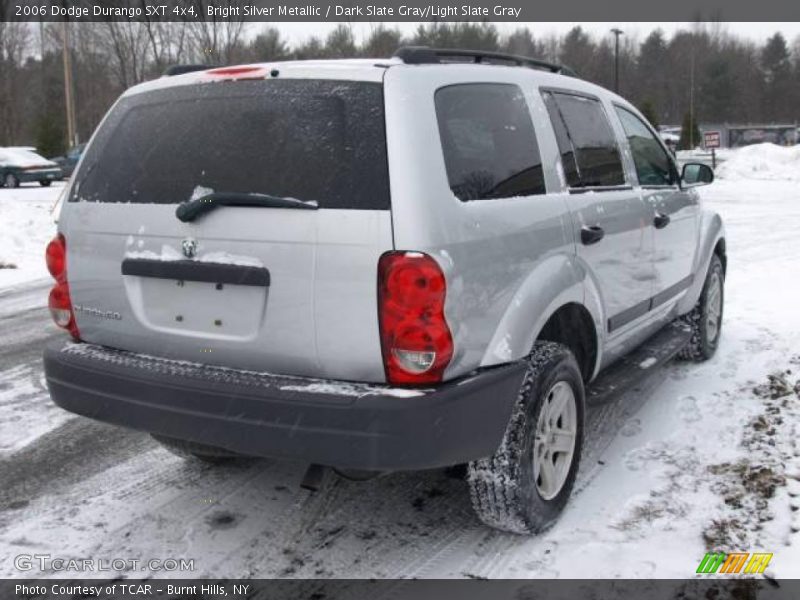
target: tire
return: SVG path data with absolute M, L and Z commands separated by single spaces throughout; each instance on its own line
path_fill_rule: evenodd
M 52 181 L 48 180 L 44 180 L 39 182 L 42 187 L 48 187 L 51 185 Z
M 230 463 L 243 456 L 221 448 L 188 441 L 180 440 L 159 435 L 150 434 L 156 441 L 171 453 L 182 458 L 188 458 L 197 459 L 210 464 L 217 464 L 217 465 Z
M 698 362 L 706 361 L 713 356 L 717 349 L 721 333 L 724 302 L 724 271 L 720 257 L 714 254 L 711 260 L 702 291 L 697 303 L 691 312 L 678 319 L 691 329 L 691 337 L 687 345 L 677 354 L 680 359 Z
M 11 188 L 17 188 L 20 186 L 20 182 L 18 178 L 12 173 L 7 173 L 4 179 L 4 187 Z
M 473 508 L 479 518 L 490 527 L 518 534 L 532 534 L 542 532 L 553 524 L 563 509 L 571 493 L 580 460 L 583 438 L 584 412 L 584 388 L 580 369 L 574 357 L 567 347 L 553 342 L 537 342 L 528 358 L 529 365 L 502 442 L 493 456 L 469 463 L 467 476 Z M 555 424 L 562 426 L 570 422 L 573 435 L 571 451 L 560 450 L 543 452 L 547 444 L 544 433 L 554 424 L 545 411 L 555 402 L 564 406 Z M 540 459 L 554 465 L 549 486 L 540 466 L 535 474 L 534 465 Z M 569 447 L 569 442 L 562 437 L 562 447 Z

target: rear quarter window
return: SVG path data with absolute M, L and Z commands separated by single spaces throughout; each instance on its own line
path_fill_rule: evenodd
M 436 114 L 449 185 L 454 195 L 462 201 L 545 194 L 545 185 L 539 149 L 527 104 L 520 87 L 510 84 L 481 84 L 454 84 L 437 90 L 435 94 Z
M 218 82 L 172 87 L 123 98 L 108 116 L 85 156 L 70 199 L 83 201 L 176 204 L 202 193 L 217 192 L 259 193 L 318 202 L 320 208 L 351 209 L 388 209 L 390 205 L 382 84 L 371 82 L 274 79 L 263 81 Z

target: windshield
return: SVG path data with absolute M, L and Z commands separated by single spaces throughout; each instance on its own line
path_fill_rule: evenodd
M 211 83 L 172 87 L 123 98 L 108 117 L 85 156 L 70 200 L 106 202 L 179 203 L 210 192 L 255 193 L 318 202 L 320 208 L 389 209 L 389 198 L 382 89 L 380 83 L 309 80 L 267 80 Z

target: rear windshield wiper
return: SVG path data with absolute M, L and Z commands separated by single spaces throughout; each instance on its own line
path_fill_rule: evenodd
M 277 208 L 286 208 L 306 210 L 318 210 L 318 204 L 314 201 L 303 201 L 291 198 L 281 197 L 257 193 L 219 192 L 213 192 L 179 205 L 176 210 L 176 217 L 183 222 L 190 222 L 202 215 L 222 206 L 258 207 Z

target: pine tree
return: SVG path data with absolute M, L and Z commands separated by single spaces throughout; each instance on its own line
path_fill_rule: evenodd
M 657 130 L 659 126 L 659 123 L 653 103 L 650 99 L 645 99 L 641 106 L 640 110 L 643 116 L 649 121 L 653 128 Z
M 700 145 L 701 143 L 701 135 L 695 119 L 692 119 L 690 113 L 686 113 L 684 116 L 678 147 L 679 150 L 691 150 Z
M 45 112 L 36 120 L 35 131 L 35 141 L 37 152 L 46 157 L 53 157 L 64 153 L 65 149 L 65 133 L 62 121 L 52 112 Z

